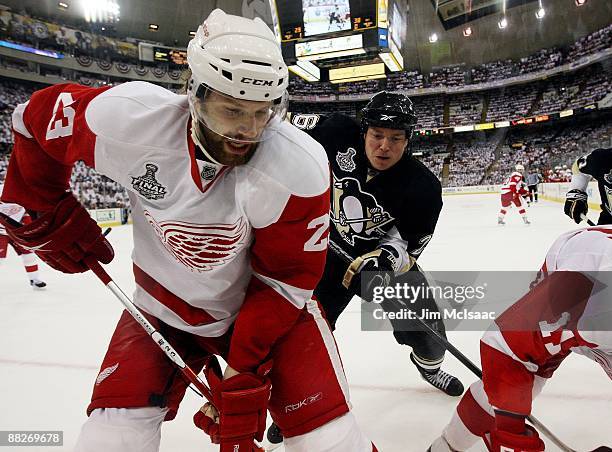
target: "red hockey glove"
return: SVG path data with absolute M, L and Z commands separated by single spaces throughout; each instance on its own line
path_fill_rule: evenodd
M 487 447 L 490 452 L 543 452 L 545 449 L 545 445 L 534 428 L 525 424 L 525 418 L 521 416 L 515 415 L 503 414 L 496 411 L 495 422 L 495 429 L 485 436 L 484 440 Z
M 57 270 L 67 273 L 79 273 L 89 270 L 83 261 L 87 257 L 92 257 L 103 263 L 110 263 L 115 255 L 109 242 L 104 237 L 100 228 L 87 211 L 72 194 L 66 194 L 57 205 L 54 210 L 43 214 L 29 224 L 18 227 L 13 226 L 0 217 L 0 222 L 6 229 L 7 233 L 11 239 L 23 248 L 33 251 L 47 264 Z
M 266 376 L 249 373 L 241 373 L 222 381 L 221 369 L 216 358 L 212 356 L 205 365 L 205 374 L 214 398 L 213 402 L 219 414 L 218 419 L 214 420 L 205 414 L 208 404 L 194 415 L 194 422 L 197 427 L 205 431 L 211 438 L 212 442 L 221 445 L 221 450 L 234 451 L 232 450 L 249 451 L 254 450 L 254 438 L 261 442 L 265 430 L 267 409 L 271 388 L 271 382 Z

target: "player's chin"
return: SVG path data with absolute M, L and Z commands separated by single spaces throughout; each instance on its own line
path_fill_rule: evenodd
M 380 170 L 384 170 L 390 167 L 391 165 L 391 160 L 389 157 L 385 157 L 375 156 L 372 163 L 375 169 Z
M 247 155 L 255 145 L 252 143 L 233 140 L 224 140 L 224 148 L 225 152 L 231 155 L 242 156 Z
M 256 143 L 242 143 L 228 140 L 223 142 L 224 156 L 223 163 L 229 166 L 235 166 L 242 165 L 248 162 L 254 153 L 257 145 Z

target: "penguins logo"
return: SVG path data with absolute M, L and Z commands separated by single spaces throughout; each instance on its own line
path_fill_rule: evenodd
M 608 174 L 604 175 L 604 179 L 608 184 L 612 185 L 612 170 L 610 170 L 610 172 Z
M 379 228 L 395 220 L 377 202 L 374 196 L 361 190 L 359 181 L 350 177 L 339 179 L 334 176 L 333 192 L 331 210 L 331 220 L 342 238 L 353 247 L 355 243 L 355 238 L 366 240 L 379 239 L 385 232 Z

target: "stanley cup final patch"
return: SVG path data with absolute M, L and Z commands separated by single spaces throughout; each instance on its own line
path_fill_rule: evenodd
M 350 146 L 345 152 L 339 152 L 336 156 L 336 160 L 341 170 L 346 172 L 350 172 L 355 171 L 356 165 L 353 159 L 356 154 L 356 150 Z
M 155 175 L 159 169 L 157 165 L 148 162 L 145 166 L 146 173 L 144 175 L 136 177 L 132 177 L 132 185 L 135 191 L 139 192 L 144 197 L 151 200 L 155 200 L 164 198 L 167 192 L 166 187 L 165 187 L 157 181 Z

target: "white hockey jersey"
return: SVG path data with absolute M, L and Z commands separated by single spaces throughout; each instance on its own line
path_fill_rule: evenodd
M 21 206 L 17 204 L 11 203 L 6 203 L 0 202 L 0 212 L 18 222 L 21 222 L 26 212 L 26 210 Z M 0 226 L 0 235 L 7 235 L 5 229 L 1 223 Z M 0 184 L 0 196 L 2 195 L 4 184 Z
M 15 135 L 15 152 L 19 152 L 17 176 L 7 180 L 5 197 L 35 210 L 50 210 L 67 186 L 71 165 L 78 159 L 121 184 L 130 192 L 134 233 L 134 272 L 137 285 L 134 300 L 139 307 L 174 327 L 202 336 L 220 336 L 235 322 L 228 362 L 239 371 L 252 370 L 264 359 L 275 340 L 289 329 L 308 300 L 322 273 L 327 246 L 329 199 L 329 170 L 325 152 L 316 141 L 286 122 L 273 120 L 264 132 L 265 136 L 248 165 L 226 167 L 197 160 L 190 134 L 190 118 L 187 97 L 144 82 L 130 82 L 115 87 L 95 89 L 74 85 L 58 85 L 35 93 L 29 103 L 18 106 L 13 116 Z

